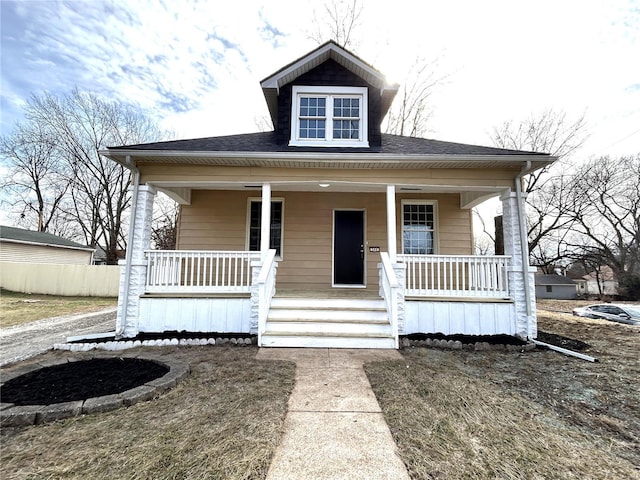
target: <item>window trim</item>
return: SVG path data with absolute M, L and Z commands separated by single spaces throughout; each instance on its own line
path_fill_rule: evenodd
M 406 254 L 405 250 L 404 235 L 404 205 L 431 205 L 433 209 L 434 220 L 433 225 L 433 252 L 425 255 L 439 255 L 439 223 L 438 200 L 408 199 L 401 199 L 400 216 L 399 214 L 400 222 L 400 238 L 402 249 L 402 253 Z
M 281 260 L 284 258 L 284 235 L 285 201 L 284 197 L 271 197 L 271 203 L 277 202 L 281 202 L 282 205 L 281 210 L 280 241 L 280 255 L 276 255 L 276 259 Z M 252 202 L 258 202 L 262 203 L 262 197 L 248 197 L 247 200 L 246 228 L 245 243 L 245 247 L 246 251 L 250 251 L 250 239 L 251 217 L 251 206 Z M 260 251 L 259 249 L 254 251 Z
M 292 90 L 291 129 L 289 146 L 318 146 L 325 147 L 332 146 L 364 148 L 369 147 L 368 136 L 368 87 L 313 86 L 293 85 Z M 333 139 L 333 101 L 334 97 L 360 98 L 360 126 L 359 130 L 360 136 L 359 140 L 347 139 Z M 314 96 L 326 98 L 326 110 L 325 139 L 318 138 L 306 139 L 299 137 L 300 119 L 300 98 L 309 96 Z

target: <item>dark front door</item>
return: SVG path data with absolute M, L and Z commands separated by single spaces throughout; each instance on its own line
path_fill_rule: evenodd
M 334 247 L 333 252 L 334 274 L 333 281 L 334 285 L 364 285 L 364 212 L 351 210 L 337 210 L 334 214 Z

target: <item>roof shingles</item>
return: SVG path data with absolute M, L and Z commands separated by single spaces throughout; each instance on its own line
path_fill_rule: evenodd
M 386 134 L 382 134 L 382 143 L 381 147 L 356 148 L 334 147 L 293 147 L 277 144 L 275 132 L 261 132 L 255 133 L 179 140 L 142 144 L 113 147 L 109 147 L 110 152 L 115 153 L 120 150 L 160 151 L 201 152 L 314 152 L 341 153 L 367 153 L 419 155 L 530 155 L 548 156 L 548 154 L 465 144 L 429 139 Z

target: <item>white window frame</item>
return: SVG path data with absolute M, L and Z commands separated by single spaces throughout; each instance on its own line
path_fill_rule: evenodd
M 280 255 L 276 256 L 276 259 L 282 260 L 284 256 L 284 229 L 285 207 L 285 202 L 283 197 L 271 197 L 271 203 L 276 202 L 281 202 L 282 206 L 281 211 L 280 240 Z M 258 202 L 262 203 L 262 197 L 249 197 L 247 200 L 246 231 L 245 251 L 250 251 L 250 239 L 251 217 L 251 206 L 252 202 Z M 259 250 L 253 250 L 258 252 Z
M 433 208 L 433 214 L 434 218 L 433 225 L 433 252 L 426 255 L 435 255 L 439 254 L 439 223 L 438 202 L 434 200 L 408 199 L 404 199 L 401 201 L 400 222 L 400 228 L 402 249 L 402 253 L 406 254 L 405 250 L 404 233 L 404 209 L 405 205 L 431 205 Z
M 367 87 L 309 86 L 294 85 L 292 89 L 292 105 L 290 146 L 317 146 L 369 147 L 368 136 L 368 91 Z M 359 139 L 333 139 L 333 98 L 360 98 Z M 299 137 L 300 117 L 300 98 L 309 96 L 326 98 L 326 112 L 325 139 L 315 138 L 308 139 Z

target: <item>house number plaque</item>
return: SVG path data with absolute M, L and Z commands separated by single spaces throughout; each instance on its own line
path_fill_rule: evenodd
M 370 252 L 373 253 L 379 253 L 380 251 L 380 247 L 378 246 L 370 246 L 369 249 Z

